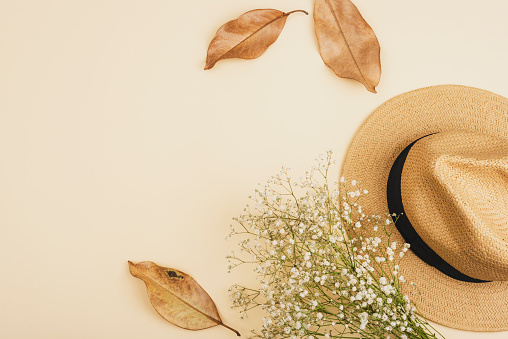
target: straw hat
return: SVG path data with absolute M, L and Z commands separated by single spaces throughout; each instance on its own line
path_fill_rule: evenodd
M 380 106 L 364 123 L 355 136 L 346 155 L 341 175 L 350 180 L 358 180 L 369 193 L 363 198 L 362 207 L 367 213 L 373 214 L 386 212 L 405 213 L 396 223 L 398 230 L 394 236 L 398 242 L 411 242 L 411 251 L 404 257 L 401 272 L 407 281 L 416 282 L 416 288 L 407 283 L 406 291 L 426 319 L 454 328 L 473 331 L 508 331 L 508 99 L 484 90 L 462 86 L 446 85 L 420 89 L 397 96 Z

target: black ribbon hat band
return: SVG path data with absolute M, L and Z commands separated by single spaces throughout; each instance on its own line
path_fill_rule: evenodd
M 457 280 L 468 282 L 477 283 L 487 282 L 487 281 L 476 279 L 468 276 L 460 272 L 449 264 L 430 248 L 418 234 L 412 225 L 405 213 L 401 193 L 401 176 L 405 161 L 412 146 L 425 136 L 413 142 L 401 152 L 395 161 L 390 171 L 387 184 L 387 200 L 390 214 L 394 214 L 398 217 L 395 224 L 398 230 L 406 242 L 410 244 L 410 248 L 421 260 L 437 269 L 448 276 Z M 395 222 L 395 217 L 391 217 L 393 218 Z

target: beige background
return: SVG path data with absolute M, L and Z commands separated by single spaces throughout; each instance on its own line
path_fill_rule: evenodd
M 225 257 L 234 246 L 225 240 L 232 217 L 238 215 L 258 182 L 277 172 L 282 165 L 291 167 L 295 176 L 303 173 L 318 155 L 331 147 L 340 162 L 356 129 L 375 108 L 394 95 L 424 86 L 450 83 L 476 86 L 508 97 L 508 24 L 506 17 L 508 5 L 502 1 L 425 0 L 358 0 L 354 1 L 374 29 L 381 44 L 383 73 L 377 94 L 368 93 L 360 83 L 337 78 L 320 60 L 311 16 L 292 14 L 278 41 L 259 59 L 221 61 L 211 71 L 203 71 L 207 47 L 218 26 L 254 8 L 301 9 L 312 11 L 312 0 L 127 0 L 47 1 L 1 0 L 0 5 L 0 232 L 0 338 L 234 338 L 234 334 L 221 327 L 197 332 L 184 331 L 162 320 L 150 306 L 142 282 L 130 276 L 126 262 L 149 260 L 187 272 L 205 287 L 216 303 L 225 322 L 245 334 L 260 325 L 258 316 L 243 322 L 231 307 L 226 291 L 231 284 L 247 277 L 227 273 Z M 438 327 L 447 338 L 479 338 L 477 334 Z M 481 334 L 481 338 L 507 338 L 508 332 Z

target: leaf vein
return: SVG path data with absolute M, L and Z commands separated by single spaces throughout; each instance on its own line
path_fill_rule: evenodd
M 242 40 L 239 42 L 225 53 L 220 56 L 220 57 L 216 59 L 219 60 L 226 56 L 243 43 L 250 39 L 251 38 L 265 28 L 278 20 L 280 20 L 290 14 L 288 13 L 281 13 L 283 14 L 269 21 Z
M 344 39 L 345 43 L 350 54 L 359 73 L 362 78 L 365 82 L 367 81 L 361 69 L 358 64 L 356 59 L 351 49 L 347 38 L 338 19 L 333 7 L 332 6 L 330 0 L 325 0 L 329 7 L 332 13 L 336 23 L 339 29 L 340 33 Z

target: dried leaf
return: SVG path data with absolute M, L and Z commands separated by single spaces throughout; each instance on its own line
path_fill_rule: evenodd
M 380 46 L 373 30 L 364 19 L 354 4 L 347 0 L 316 0 L 314 10 L 315 30 L 321 56 L 326 65 L 330 67 L 340 77 L 353 79 L 362 83 L 371 92 L 376 93 L 375 88 L 378 84 L 381 76 L 380 53 Z
M 300 10 L 293 11 L 288 13 L 273 9 L 256 9 L 243 14 L 238 18 L 228 22 L 219 28 L 215 36 L 212 40 L 208 48 L 205 70 L 211 69 L 219 60 L 231 58 L 253 59 L 258 57 L 264 53 L 270 45 L 276 41 L 280 34 L 285 24 L 288 15 L 295 12 L 301 12 L 308 14 L 307 12 Z
M 180 327 L 191 330 L 197 330 L 209 328 L 217 325 L 221 325 L 231 330 L 240 336 L 239 332 L 226 325 L 222 322 L 216 307 L 213 301 L 207 293 L 192 277 L 180 271 L 173 269 L 159 266 L 151 262 L 142 262 L 135 264 L 129 261 L 128 263 L 130 272 L 133 276 L 141 279 L 145 282 L 149 298 L 154 308 L 164 319 Z

